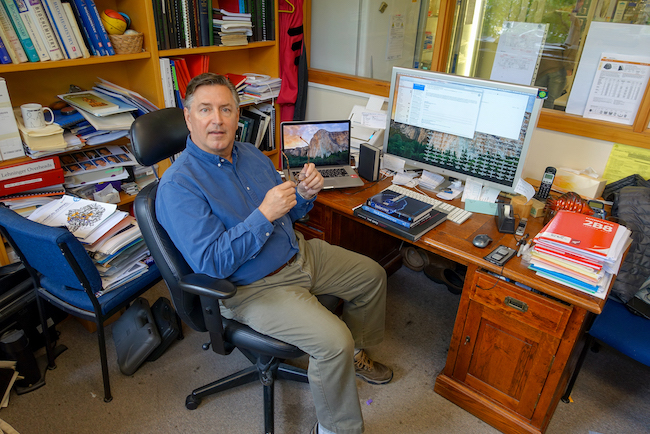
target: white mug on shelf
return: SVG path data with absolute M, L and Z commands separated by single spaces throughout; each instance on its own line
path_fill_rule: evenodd
M 35 103 L 30 103 L 21 105 L 21 112 L 24 124 L 26 128 L 31 129 L 38 129 L 43 128 L 48 125 L 53 123 L 54 119 L 54 115 L 52 111 L 49 107 L 43 107 L 39 104 Z M 51 120 L 46 123 L 44 116 L 44 110 L 48 110 L 50 112 Z

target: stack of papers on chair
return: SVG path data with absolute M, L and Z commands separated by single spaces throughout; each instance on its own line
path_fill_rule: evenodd
M 147 271 L 148 267 L 145 260 L 149 257 L 149 251 L 144 241 L 140 230 L 135 219 L 123 211 L 118 210 L 116 205 L 96 202 L 65 195 L 61 199 L 50 202 L 33 211 L 28 219 L 50 226 L 66 226 L 84 245 L 95 265 L 103 282 L 103 289 L 95 295 L 100 296 L 121 285 L 140 276 Z
M 81 240 L 89 236 L 96 230 L 118 210 L 116 204 L 109 204 L 82 199 L 65 194 L 62 198 L 51 202 L 39 208 L 29 216 L 30 220 L 49 226 L 55 227 L 66 226 L 75 237 Z
M 624 226 L 592 216 L 568 211 L 559 211 L 534 239 L 535 243 L 531 256 L 530 268 L 540 276 L 569 287 L 583 291 L 604 299 L 613 277 L 619 270 L 625 250 L 631 243 L 631 232 Z

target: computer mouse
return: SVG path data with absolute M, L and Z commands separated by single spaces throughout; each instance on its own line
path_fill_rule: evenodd
M 473 245 L 479 248 L 484 248 L 489 245 L 489 243 L 493 240 L 486 234 L 478 234 L 473 240 Z

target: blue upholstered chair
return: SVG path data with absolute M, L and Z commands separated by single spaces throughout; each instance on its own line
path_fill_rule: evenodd
M 597 340 L 613 348 L 645 365 L 650 367 L 650 320 L 630 312 L 625 305 L 610 297 L 606 302 L 602 312 L 595 319 L 588 332 L 588 337 L 583 350 L 578 360 L 576 369 L 567 386 L 567 390 L 562 398 L 563 402 L 569 402 L 570 395 L 587 352 Z
M 92 321 L 96 323 L 104 387 L 104 399 L 107 403 L 112 400 L 110 388 L 103 323 L 146 291 L 161 279 L 160 273 L 155 265 L 151 266 L 145 274 L 99 297 L 94 296 L 102 287 L 101 278 L 91 259 L 81 243 L 67 228 L 46 226 L 29 220 L 3 206 L 0 206 L 0 231 L 14 249 L 30 273 L 35 289 L 38 308 L 46 340 L 46 347 L 49 369 L 55 368 L 52 340 L 49 335 L 45 320 L 43 300 L 76 317 Z

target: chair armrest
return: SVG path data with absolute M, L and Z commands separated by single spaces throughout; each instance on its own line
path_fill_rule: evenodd
M 225 299 L 234 296 L 237 290 L 236 286 L 227 280 L 215 278 L 204 274 L 194 273 L 183 276 L 180 280 L 179 285 L 183 291 L 200 296 L 219 299 Z

